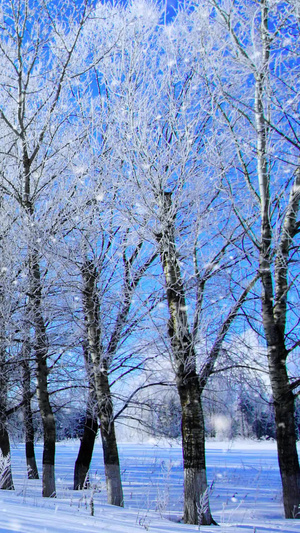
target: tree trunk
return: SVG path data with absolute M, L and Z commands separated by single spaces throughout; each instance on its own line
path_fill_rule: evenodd
M 42 497 L 56 497 L 55 476 L 55 448 L 56 434 L 55 421 L 49 399 L 49 396 L 47 388 L 47 378 L 48 372 L 45 358 L 41 356 L 39 351 L 37 349 L 37 393 L 43 426 L 44 440 L 43 457 L 42 461 L 43 465 L 42 490 Z
M 272 274 L 270 266 L 270 240 L 271 230 L 266 221 L 266 217 L 263 217 L 262 228 L 262 239 L 260 259 L 260 266 L 262 286 L 262 307 L 263 323 L 266 339 L 270 380 L 272 391 L 275 414 L 278 455 L 279 466 L 283 490 L 283 501 L 286 518 L 300 518 L 299 508 L 300 504 L 300 472 L 297 448 L 294 395 L 292 391 L 287 372 L 286 363 L 288 353 L 285 344 L 285 316 L 283 319 L 282 312 L 276 318 L 276 308 L 274 304 L 274 296 Z
M 97 435 L 98 427 L 96 403 L 95 395 L 91 393 L 89 394 L 83 435 L 81 439 L 80 446 L 74 469 L 74 490 L 78 490 L 84 488 L 88 483 L 88 474 L 93 453 L 95 440 Z
M 281 235 L 279 243 L 274 242 L 272 234 L 270 188 L 270 170 L 268 166 L 268 154 L 267 150 L 268 128 L 265 119 L 268 113 L 265 102 L 269 100 L 267 94 L 270 53 L 270 44 L 268 2 L 264 0 L 261 3 L 261 21 L 260 30 L 262 41 L 262 59 L 263 69 L 256 73 L 255 94 L 255 116 L 257 136 L 257 170 L 260 198 L 261 222 L 261 236 L 259 265 L 262 287 L 262 306 L 263 324 L 267 345 L 269 371 L 275 412 L 278 458 L 283 490 L 283 501 L 286 518 L 300 518 L 300 473 L 296 442 L 294 396 L 289 381 L 286 365 L 288 353 L 286 348 L 285 331 L 287 313 L 288 271 L 288 257 L 290 248 L 295 235 L 297 214 L 299 209 L 299 193 L 300 181 L 299 168 L 296 172 L 295 181 L 291 191 L 281 230 Z M 276 246 L 275 273 L 274 282 L 272 268 L 273 250 Z
M 295 178 L 287 204 L 285 195 L 290 183 L 281 176 L 279 180 L 274 163 L 276 159 L 272 149 L 272 119 L 272 109 L 274 98 L 270 73 L 272 68 L 274 50 L 270 49 L 274 41 L 274 32 L 273 15 L 269 16 L 269 7 L 271 3 L 267 0 L 262 0 L 259 4 L 260 14 L 256 14 L 258 32 L 257 36 L 260 43 L 260 61 L 251 65 L 251 71 L 254 67 L 255 86 L 254 107 L 256 134 L 256 153 L 255 151 L 259 196 L 252 185 L 251 176 L 247 169 L 248 164 L 244 166 L 247 184 L 259 201 L 260 217 L 260 240 L 247 221 L 243 229 L 251 240 L 255 249 L 259 248 L 259 272 L 261 280 L 262 292 L 261 298 L 263 325 L 266 341 L 270 381 L 272 390 L 276 424 L 278 458 L 283 490 L 284 509 L 286 518 L 300 518 L 300 478 L 299 463 L 296 444 L 295 417 L 295 407 L 293 389 L 288 377 L 287 368 L 287 358 L 288 354 L 286 340 L 287 302 L 288 292 L 295 280 L 288 279 L 289 257 L 295 235 L 300 232 L 297 220 L 299 209 L 300 187 L 300 168 L 296 169 Z M 247 39 L 243 41 L 238 35 L 230 13 L 225 13 L 215 1 L 215 7 L 223 17 L 236 48 L 236 54 L 249 60 L 248 51 L 244 47 Z M 230 132 L 234 132 L 236 121 L 230 125 Z M 253 264 L 253 255 L 249 255 L 248 260 Z M 238 110 L 235 99 L 232 108 Z M 281 187 L 276 190 L 275 185 L 279 183 Z M 275 239 L 272 232 L 274 227 L 276 232 Z M 274 197 L 278 199 L 275 209 Z M 272 183 L 272 172 L 274 172 L 274 183 Z M 239 146 L 238 151 L 240 160 L 240 150 Z
M 287 310 L 286 306 L 288 287 L 287 279 L 288 267 L 288 254 L 295 234 L 297 213 L 299 209 L 299 189 L 300 183 L 299 168 L 296 173 L 295 182 L 290 195 L 289 202 L 284 219 L 280 241 L 278 245 L 273 241 L 272 228 L 270 217 L 270 178 L 267 155 L 267 140 L 268 128 L 265 122 L 265 111 L 264 107 L 266 74 L 268 70 L 269 54 L 268 13 L 268 3 L 263 1 L 261 5 L 261 29 L 265 70 L 256 74 L 255 97 L 255 114 L 257 134 L 257 171 L 260 195 L 261 223 L 261 237 L 259 265 L 262 287 L 262 305 L 263 325 L 266 338 L 270 379 L 274 404 L 279 465 L 283 490 L 284 509 L 286 518 L 300 518 L 300 471 L 296 443 L 294 396 L 289 381 L 286 364 L 288 354 L 285 342 L 285 330 Z M 277 246 L 275 265 L 275 284 L 273 280 L 273 275 L 271 267 L 273 256 L 272 246 Z
M 300 472 L 297 448 L 297 442 L 295 418 L 295 408 L 294 395 L 291 389 L 287 372 L 286 365 L 287 351 L 285 345 L 284 337 L 278 327 L 274 322 L 273 311 L 270 315 L 271 309 L 263 299 L 263 310 L 264 326 L 267 340 L 269 369 L 275 415 L 278 457 L 279 466 L 282 483 L 284 509 L 286 518 L 300 518 Z
M 113 405 L 108 377 L 108 365 L 107 358 L 103 356 L 103 351 L 101 343 L 99 307 L 99 303 L 97 291 L 97 273 L 96 269 L 91 261 L 86 261 L 82 271 L 84 283 L 83 296 L 87 342 L 90 363 L 90 376 L 94 384 L 98 408 L 98 415 L 100 423 L 105 471 L 108 503 L 114 505 L 123 506 L 123 494 L 118 451 L 114 425 Z
M 5 366 L 5 350 L 1 349 L 0 358 L 0 450 L 1 454 L 0 461 L 0 489 L 11 490 L 15 489 L 14 488 L 11 467 L 11 461 L 10 446 L 9 435 L 7 429 L 7 418 L 6 414 L 7 402 L 7 372 Z
M 96 389 L 98 398 L 99 408 L 100 429 L 101 433 L 105 470 L 108 504 L 119 506 L 124 506 L 119 458 L 115 431 L 113 411 L 113 404 L 109 384 L 107 372 L 101 370 L 96 377 Z
M 211 515 L 209 504 L 209 492 L 207 482 L 205 458 L 205 441 L 204 422 L 201 399 L 201 390 L 198 376 L 196 370 L 196 356 L 193 338 L 189 330 L 184 288 L 176 250 L 174 222 L 172 212 L 171 193 L 164 193 L 162 200 L 163 230 L 157 237 L 166 284 L 166 290 L 170 317 L 168 326 L 168 332 L 170 339 L 175 370 L 177 387 L 182 409 L 182 425 L 181 423 L 184 472 L 184 523 L 207 525 L 215 523 Z
M 295 428 L 295 415 L 294 396 L 290 389 L 285 367 L 281 372 L 276 372 L 277 376 L 276 380 L 272 382 L 272 387 L 274 403 L 276 426 L 278 458 L 283 490 L 283 501 L 286 518 L 300 518 L 300 473 L 298 456 L 296 444 L 297 440 Z
M 55 421 L 51 406 L 49 399 L 48 386 L 48 371 L 47 364 L 48 342 L 45 323 L 41 308 L 41 294 L 40 271 L 37 254 L 33 252 L 30 257 L 29 266 L 32 287 L 31 288 L 31 295 L 30 308 L 35 331 L 35 353 L 36 365 L 37 387 L 37 395 L 43 426 L 44 439 L 43 460 L 43 470 L 42 493 L 43 497 L 55 497 L 56 493 L 55 482 L 55 448 L 56 434 Z
M 205 452 L 205 430 L 199 381 L 197 374 L 192 372 L 177 379 L 177 383 L 182 412 L 182 425 L 181 423 L 184 466 L 184 522 L 188 524 L 195 524 L 208 525 L 215 523 L 212 518 L 209 507 L 209 491 L 207 483 Z
M 5 421 L 1 419 L 0 424 L 0 448 L 2 456 L 0 458 L 0 489 L 9 490 L 14 490 L 11 467 L 10 443 Z
M 44 440 L 43 459 L 42 497 L 55 497 L 56 493 L 55 482 L 55 452 L 56 430 L 54 417 L 49 399 L 48 386 L 48 369 L 47 365 L 48 347 L 48 340 L 45 320 L 43 315 L 42 302 L 42 289 L 40 265 L 40 256 L 36 241 L 36 236 L 33 232 L 30 238 L 28 248 L 29 300 L 28 310 L 29 310 L 31 324 L 34 328 L 34 352 L 36 364 L 37 396 L 43 427 Z M 39 147 L 34 156 L 29 156 L 25 130 L 23 120 L 24 118 L 23 113 L 25 109 L 23 103 L 19 109 L 19 119 L 21 131 L 23 168 L 22 204 L 31 227 L 35 227 L 34 218 L 35 208 L 31 193 L 31 167 L 34 159 L 38 153 Z M 22 92 L 22 99 L 26 97 Z
M 25 438 L 25 449 L 27 469 L 28 479 L 39 479 L 38 469 L 36 462 L 34 444 L 34 432 L 32 411 L 31 407 L 30 378 L 30 370 L 28 361 L 29 349 L 29 345 L 28 341 L 24 341 L 24 345 L 23 373 L 23 403 L 24 405 L 23 410 L 24 416 Z

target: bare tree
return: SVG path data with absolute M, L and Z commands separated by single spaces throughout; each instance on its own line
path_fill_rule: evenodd
M 19 218 L 22 222 L 23 248 L 23 261 L 26 266 L 28 278 L 28 313 L 34 332 L 33 349 L 36 363 L 37 393 L 44 431 L 43 476 L 43 496 L 55 496 L 54 460 L 55 456 L 55 422 L 48 391 L 48 364 L 49 340 L 47 332 L 47 321 L 43 305 L 44 295 L 44 283 L 47 271 L 42 250 L 46 232 L 51 236 L 53 220 L 48 211 L 47 196 L 57 188 L 56 177 L 61 177 L 66 167 L 66 160 L 63 156 L 71 140 L 75 141 L 76 133 L 72 137 L 70 128 L 67 142 L 63 137 L 65 111 L 64 104 L 68 101 L 68 111 L 72 105 L 66 82 L 71 61 L 80 33 L 88 15 L 86 4 L 81 5 L 79 17 L 72 3 L 67 2 L 61 5 L 61 13 L 57 13 L 55 7 L 39 2 L 32 6 L 22 2 L 16 4 L 12 2 L 1 7 L 1 21 L 0 64 L 5 75 L 1 89 L 0 121 L 4 131 L 1 137 L 1 189 L 4 196 L 14 200 Z M 68 30 L 64 29 L 63 17 L 68 19 Z
M 241 234 L 236 223 L 230 223 L 230 204 L 223 201 L 220 192 L 221 179 L 219 174 L 214 174 L 207 157 L 205 138 L 209 144 L 209 102 L 201 79 L 193 68 L 197 58 L 187 37 L 189 30 L 181 16 L 171 27 L 158 26 L 159 12 L 148 6 L 147 21 L 140 12 L 128 26 L 128 33 L 122 35 L 122 45 L 114 53 L 114 62 L 105 69 L 106 61 L 102 65 L 101 79 L 102 99 L 106 98 L 106 105 L 119 117 L 113 122 L 115 143 L 111 158 L 115 160 L 115 173 L 121 194 L 116 196 L 120 210 L 141 238 L 156 244 L 159 248 L 168 312 L 164 314 L 164 331 L 168 331 L 170 345 L 166 343 L 170 354 L 182 410 L 182 439 L 184 463 L 184 519 L 186 523 L 209 524 L 214 522 L 209 509 L 209 489 L 206 477 L 204 440 L 204 423 L 201 394 L 212 372 L 226 334 L 256 280 L 250 280 L 238 291 L 234 291 L 235 300 L 230 299 L 226 286 L 240 253 L 237 243 Z M 207 349 L 198 354 L 201 332 L 212 308 L 211 298 L 216 289 L 212 281 L 221 280 L 224 273 L 223 286 L 219 296 L 226 304 L 227 314 L 223 309 L 210 327 L 211 336 L 207 340 Z M 214 305 L 217 317 L 218 297 Z M 152 53 L 145 57 L 148 46 Z M 158 318 L 154 311 L 153 318 L 154 324 Z
M 177 388 L 180 399 L 182 414 L 182 421 L 181 425 L 184 463 L 185 496 L 184 507 L 184 519 L 186 523 L 200 523 L 208 525 L 215 522 L 211 516 L 209 506 L 209 490 L 206 477 L 205 448 L 205 429 L 202 402 L 202 395 L 208 380 L 212 374 L 224 340 L 228 331 L 238 312 L 244 303 L 257 278 L 253 279 L 242 292 L 221 325 L 217 330 L 215 338 L 207 356 L 203 361 L 200 369 L 197 368 L 197 329 L 204 314 L 201 300 L 204 296 L 205 286 L 210 276 L 209 268 L 202 277 L 196 270 L 198 284 L 196 286 L 201 295 L 197 302 L 193 329 L 190 328 L 187 310 L 188 296 L 182 277 L 176 244 L 174 214 L 172 218 L 172 206 L 170 193 L 164 193 L 162 204 L 162 231 L 158 236 L 161 253 L 161 260 L 165 278 L 166 290 L 170 318 L 168 324 L 168 332 L 171 344 Z M 206 502 L 201 507 L 200 501 Z
M 85 328 L 84 341 L 85 362 L 90 388 L 90 393 L 88 409 L 94 411 L 94 417 L 89 417 L 92 423 L 85 440 L 88 445 L 87 454 L 85 458 L 85 467 L 89 464 L 95 436 L 94 428 L 96 424 L 95 417 L 99 417 L 105 469 L 108 503 L 115 505 L 123 506 L 123 495 L 119 459 L 115 429 L 115 417 L 113 407 L 113 394 L 111 390 L 110 379 L 111 369 L 116 365 L 116 358 L 121 343 L 130 338 L 137 326 L 138 320 L 132 301 L 142 277 L 155 259 L 156 254 L 151 253 L 143 258 L 143 248 L 141 243 L 132 250 L 130 245 L 125 245 L 128 236 L 125 230 L 124 241 L 119 243 L 119 249 L 123 247 L 121 268 L 119 255 L 115 259 L 110 256 L 110 249 L 112 245 L 116 251 L 116 243 L 109 239 L 101 250 L 101 255 L 97 261 L 97 267 L 95 260 L 86 259 L 81 268 L 83 283 L 82 293 Z M 138 310 L 140 315 L 144 304 L 140 300 Z M 124 361 L 123 365 L 127 366 L 126 375 L 130 372 L 129 365 Z M 123 362 L 119 362 L 117 366 L 120 372 Z M 120 276 L 120 269 L 123 273 L 123 280 Z M 82 448 L 78 453 L 84 455 Z M 136 368 L 137 362 L 131 368 Z M 114 287 L 118 287 L 116 294 Z M 102 315 L 108 313 L 106 318 Z
M 255 265 L 261 281 L 260 297 L 263 329 L 267 347 L 269 371 L 276 420 L 278 456 L 283 489 L 284 508 L 286 518 L 300 518 L 300 472 L 296 444 L 295 411 L 295 393 L 300 381 L 291 379 L 288 368 L 289 357 L 298 345 L 299 321 L 296 315 L 293 300 L 298 299 L 295 283 L 298 277 L 300 176 L 299 167 L 299 122 L 296 107 L 299 101 L 299 78 L 295 62 L 299 55 L 299 20 L 295 3 L 286 1 L 281 5 L 264 0 L 260 4 L 243 2 L 238 9 L 232 2 L 226 6 L 217 1 L 209 2 L 206 14 L 215 12 L 214 25 L 209 36 L 203 24 L 202 31 L 203 53 L 201 62 L 206 64 L 206 83 L 213 102 L 219 141 L 215 153 L 226 178 L 223 183 L 234 209 L 235 214 L 245 233 L 245 248 L 251 268 Z M 246 186 L 241 189 L 242 177 Z M 260 328 L 258 319 L 255 327 Z
M 97 272 L 94 265 L 88 261 L 84 264 L 82 273 L 84 282 L 83 295 L 83 305 L 85 317 L 88 347 L 92 368 L 93 381 L 98 404 L 98 412 L 100 420 L 100 426 L 104 458 L 108 503 L 119 506 L 123 506 L 123 495 L 120 470 L 119 458 L 113 418 L 113 405 L 108 378 L 108 358 L 102 356 L 103 350 L 101 344 L 101 339 L 99 313 L 99 300 L 97 294 Z

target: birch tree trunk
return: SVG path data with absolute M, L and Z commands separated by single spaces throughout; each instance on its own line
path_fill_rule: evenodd
M 103 352 L 101 344 L 100 322 L 99 313 L 99 302 L 97 292 L 97 273 L 96 269 L 91 261 L 87 261 L 82 269 L 82 273 L 84 282 L 83 297 L 83 303 L 89 354 L 98 406 L 98 416 L 100 420 L 100 428 L 102 440 L 108 504 L 123 506 L 123 494 L 118 451 L 114 423 L 113 405 L 108 376 L 108 365 L 107 358 L 103 358 Z

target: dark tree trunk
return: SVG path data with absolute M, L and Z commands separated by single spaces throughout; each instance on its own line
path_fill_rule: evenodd
M 162 210 L 164 221 L 162 233 L 156 236 L 160 246 L 160 255 L 166 283 L 166 290 L 170 317 L 168 327 L 176 377 L 176 382 L 182 410 L 182 422 L 181 426 L 184 470 L 184 523 L 195 524 L 209 525 L 215 523 L 211 515 L 209 504 L 209 492 L 207 482 L 205 459 L 205 435 L 199 378 L 196 371 L 196 356 L 193 339 L 189 330 L 184 289 L 176 250 L 174 220 L 172 213 L 171 194 L 165 193 L 162 199 Z
M 294 182 L 292 186 L 288 203 L 284 210 L 284 215 L 279 242 L 273 238 L 271 217 L 272 209 L 270 189 L 271 183 L 271 177 L 269 165 L 268 140 L 269 127 L 266 122 L 265 118 L 269 111 L 266 105 L 266 96 L 268 89 L 268 78 L 270 58 L 269 7 L 267 0 L 261 0 L 261 19 L 260 30 L 262 42 L 262 59 L 264 68 L 256 74 L 255 93 L 255 115 L 257 139 L 257 170 L 260 199 L 261 227 L 261 235 L 259 265 L 262 287 L 262 307 L 263 323 L 268 352 L 268 360 L 270 379 L 272 390 L 275 414 L 279 467 L 282 481 L 285 518 L 300 518 L 300 473 L 296 442 L 294 397 L 288 377 L 286 364 L 288 353 L 286 347 L 285 331 L 287 316 L 287 301 L 289 284 L 288 277 L 288 259 L 293 240 L 298 231 L 297 222 L 297 216 L 299 211 L 300 169 L 296 170 Z M 274 272 L 272 264 L 275 256 Z
M 6 421 L 2 415 L 0 418 L 0 448 L 2 455 L 0 459 L 0 489 L 9 490 L 14 490 L 11 467 L 10 443 L 7 429 L 6 425 Z
M 107 372 L 101 371 L 96 377 L 98 396 L 100 400 L 99 403 L 99 414 L 101 435 L 105 468 L 106 483 L 108 503 L 112 505 L 120 506 L 124 506 L 120 469 L 119 457 L 115 432 L 113 409 L 113 405 L 110 390 Z
M 5 351 L 0 348 L 0 450 L 3 457 L 0 457 L 0 489 L 10 490 L 14 489 L 11 466 L 10 441 L 7 429 L 7 417 L 6 413 L 7 403 L 7 373 Z
M 38 399 L 43 426 L 44 440 L 43 457 L 42 461 L 43 465 L 42 497 L 56 497 L 55 478 L 55 450 L 56 434 L 55 421 L 49 399 L 49 396 L 47 388 L 47 377 L 48 373 L 45 359 L 38 352 L 37 359 L 37 370 L 38 392 Z
M 296 443 L 297 441 L 295 427 L 295 419 L 294 414 L 295 410 L 293 393 L 287 390 L 284 399 L 274 391 L 278 388 L 278 382 L 272 386 L 273 394 L 276 393 L 276 400 L 274 397 L 274 403 L 276 426 L 278 458 L 283 490 L 283 499 L 285 514 L 285 518 L 300 518 L 300 510 L 299 506 L 300 498 L 300 473 L 298 456 Z M 281 392 L 284 387 L 281 386 Z
M 268 187 L 266 183 L 266 172 L 263 166 L 263 157 L 259 165 L 260 174 L 265 178 L 261 181 L 265 186 L 264 193 L 265 199 L 264 210 L 262 207 L 261 233 L 262 238 L 260 254 L 260 271 L 262 287 L 262 311 L 264 331 L 266 339 L 270 380 L 272 391 L 275 415 L 279 468 L 282 482 L 285 518 L 300 518 L 300 470 L 297 449 L 294 396 L 288 376 L 286 363 L 288 355 L 286 347 L 285 330 L 287 309 L 286 307 L 288 287 L 287 279 L 289 250 L 296 227 L 296 216 L 299 206 L 300 171 L 297 171 L 295 185 L 292 190 L 283 226 L 282 234 L 277 253 L 275 264 L 275 290 L 274 292 L 271 264 L 272 259 L 271 254 L 272 233 L 269 215 Z
M 42 304 L 43 301 L 40 262 L 40 255 L 36 239 L 36 235 L 33 230 L 28 246 L 29 303 L 28 308 L 31 323 L 34 328 L 34 354 L 36 363 L 37 397 L 43 426 L 44 442 L 43 456 L 42 493 L 43 497 L 55 497 L 56 493 L 55 482 L 55 450 L 56 432 L 55 421 L 49 398 L 48 387 L 48 369 L 47 365 L 48 347 L 48 339 Z M 22 200 L 21 204 L 27 216 L 33 227 L 35 227 L 34 219 L 35 209 L 31 188 L 32 164 L 39 150 L 39 145 L 34 155 L 29 155 L 23 120 L 25 107 L 19 110 L 19 120 L 21 129 L 23 169 Z M 42 142 L 43 134 L 40 140 Z
M 274 322 L 273 314 L 267 313 L 272 308 L 263 301 L 263 306 L 264 326 L 267 340 L 268 352 L 269 369 L 275 415 L 277 443 L 278 459 L 283 491 L 283 501 L 286 518 L 300 518 L 300 472 L 298 455 L 297 450 L 297 442 L 295 418 L 295 399 L 290 385 L 286 367 L 287 350 L 286 350 L 284 338 L 280 329 Z
M 45 323 L 41 307 L 41 294 L 40 269 L 37 255 L 34 251 L 30 256 L 29 271 L 31 279 L 31 290 L 30 309 L 35 330 L 35 347 L 34 345 L 36 364 L 37 388 L 37 395 L 43 426 L 44 439 L 43 460 L 43 470 L 42 493 L 43 497 L 55 497 L 56 493 L 55 482 L 55 451 L 56 433 L 55 420 L 49 398 L 48 387 L 48 370 L 47 366 L 48 342 Z
M 182 434 L 184 469 L 184 522 L 188 524 L 193 524 L 210 525 L 214 522 L 211 515 L 209 507 L 209 490 L 207 485 L 205 451 L 205 430 L 200 387 L 198 375 L 194 372 L 190 372 L 177 378 L 177 383 L 182 412 L 182 422 L 181 426 Z
M 33 419 L 31 405 L 31 398 L 30 385 L 31 381 L 30 377 L 30 369 L 28 361 L 29 351 L 25 345 L 23 349 L 27 351 L 24 353 L 23 366 L 23 406 L 25 434 L 25 449 L 28 479 L 39 479 L 38 469 L 36 462 L 34 444 L 34 432 Z M 23 344 L 28 344 L 26 340 Z
M 93 453 L 95 441 L 98 429 L 97 412 L 95 396 L 90 393 L 88 400 L 84 429 L 77 458 L 75 463 L 74 474 L 74 490 L 78 490 L 84 488 L 88 483 L 88 475 Z
M 219 329 L 211 349 L 198 374 L 196 366 L 196 355 L 195 344 L 202 305 L 204 286 L 211 272 L 211 267 L 200 277 L 196 259 L 194 256 L 195 274 L 198 284 L 196 292 L 196 307 L 192 332 L 189 328 L 184 286 L 177 254 L 175 238 L 175 226 L 170 193 L 164 193 L 161 202 L 163 231 L 155 236 L 160 246 L 160 255 L 166 283 L 166 290 L 169 312 L 168 332 L 171 346 L 178 393 L 180 398 L 182 414 L 182 422 L 181 426 L 184 466 L 184 523 L 207 525 L 216 524 L 211 515 L 209 504 L 209 488 L 207 484 L 205 453 L 205 428 L 202 404 L 202 395 L 208 380 L 212 373 L 227 333 L 238 312 L 259 276 L 254 277 L 235 302 Z
M 100 426 L 104 460 L 108 503 L 114 505 L 123 506 L 123 494 L 118 451 L 114 425 L 113 405 L 108 376 L 108 363 L 107 358 L 103 354 L 100 331 L 99 302 L 97 291 L 97 271 L 92 262 L 87 261 L 82 269 L 82 273 L 84 282 L 83 297 L 87 342 L 87 346 L 90 364 L 89 373 L 89 378 L 94 384 L 100 422 Z

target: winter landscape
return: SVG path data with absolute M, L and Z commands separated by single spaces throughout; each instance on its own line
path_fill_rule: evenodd
M 212 513 L 219 526 L 193 526 L 180 523 L 183 509 L 183 475 L 181 446 L 174 441 L 155 441 L 137 444 L 131 443 L 120 444 L 120 454 L 125 503 L 124 509 L 107 505 L 103 461 L 100 442 L 97 443 L 91 467 L 90 487 L 81 491 L 72 491 L 74 460 L 78 450 L 79 441 L 67 441 L 57 444 L 57 498 L 44 500 L 41 496 L 41 482 L 27 479 L 25 474 L 24 445 L 14 447 L 12 454 L 15 488 L 15 494 L 4 490 L 0 496 L 0 508 L 1 512 L 0 533 L 12 532 L 33 533 L 95 533 L 99 531 L 106 533 L 139 533 L 146 531 L 157 533 L 189 533 L 198 531 L 220 533 L 293 533 L 300 532 L 299 520 L 284 520 L 282 497 L 276 454 L 276 444 L 270 441 L 260 442 L 245 440 L 241 441 L 209 441 L 207 447 L 208 479 L 213 485 L 210 498 Z M 37 459 L 40 464 L 42 445 L 37 445 Z
M 237 533 L 300 532 L 300 471 L 298 448 L 300 433 L 300 283 L 300 29 L 299 0 L 0 0 L 0 368 L 0 531 L 45 532 L 165 532 L 217 531 Z

